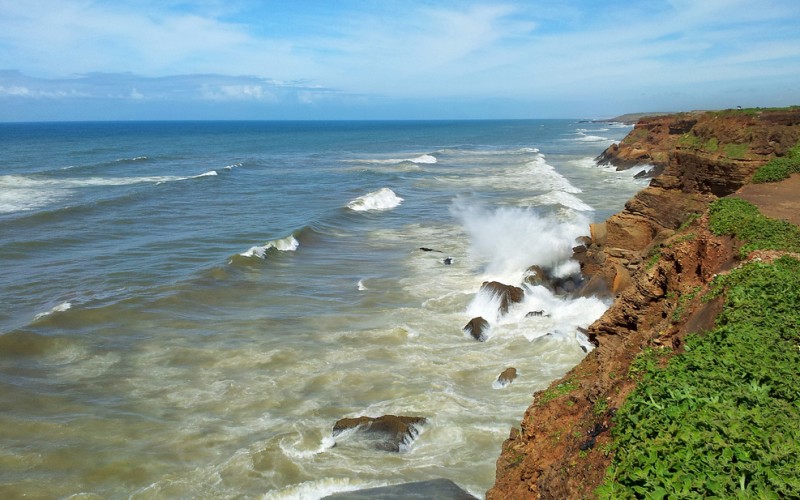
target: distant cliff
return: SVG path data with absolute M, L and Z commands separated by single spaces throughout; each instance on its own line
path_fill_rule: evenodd
M 749 183 L 755 171 L 774 157 L 782 157 L 800 141 L 800 108 L 774 110 L 734 110 L 715 112 L 696 112 L 643 118 L 621 143 L 610 146 L 597 160 L 623 169 L 645 164 L 658 168 L 650 184 L 627 202 L 623 210 L 602 223 L 592 225 L 589 250 L 576 255 L 587 279 L 606 286 L 616 298 L 611 308 L 587 330 L 596 347 L 580 364 L 546 390 L 537 392 L 518 429 L 513 429 L 498 460 L 496 482 L 486 498 L 593 498 L 595 488 L 602 483 L 612 457 L 610 445 L 615 413 L 638 383 L 631 366 L 641 353 L 664 346 L 680 353 L 687 334 L 711 329 L 721 308 L 721 301 L 701 302 L 698 297 L 715 275 L 733 268 L 740 262 L 739 243 L 729 236 L 718 236 L 709 230 L 707 210 L 712 201 L 733 194 Z

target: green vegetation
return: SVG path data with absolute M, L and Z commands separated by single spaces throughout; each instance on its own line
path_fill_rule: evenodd
M 740 252 L 743 257 L 755 250 L 784 250 L 796 252 L 800 252 L 800 228 L 788 222 L 768 218 L 762 215 L 756 206 L 738 198 L 721 198 L 710 205 L 710 228 L 716 235 L 731 235 L 745 242 Z
M 679 297 L 678 302 L 676 309 L 672 312 L 671 321 L 676 324 L 682 317 L 685 311 L 686 305 L 693 301 L 698 294 L 701 290 L 701 286 L 696 286 L 698 287 L 694 287 L 690 293 L 683 294 Z
M 750 144 L 745 143 L 743 144 L 727 144 L 723 147 L 723 151 L 727 157 L 735 159 L 747 159 L 747 154 L 750 149 Z
M 800 492 L 800 371 L 800 261 L 786 256 L 770 265 L 756 261 L 725 276 L 726 303 L 713 332 L 688 339 L 685 352 L 672 358 L 666 368 L 660 369 L 656 350 L 646 351 L 634 364 L 637 373 L 643 373 L 642 381 L 617 414 L 613 448 L 615 456 L 604 483 L 596 492 L 602 498 L 735 498 L 798 498 Z
M 793 173 L 800 173 L 800 142 L 791 148 L 786 156 L 774 158 L 758 170 L 753 177 L 753 182 L 757 183 L 776 182 L 787 178 Z
M 559 397 L 572 391 L 578 387 L 577 383 L 570 378 L 543 392 L 537 397 L 537 404 L 541 406 Z
M 725 302 L 714 331 L 688 337 L 684 352 L 667 359 L 670 350 L 647 348 L 631 365 L 629 376 L 640 383 L 616 415 L 611 450 L 615 456 L 602 485 L 595 491 L 600 498 L 800 498 L 800 369 L 800 260 L 785 255 L 771 264 L 754 261 L 715 279 L 709 297 L 724 295 Z M 800 230 L 795 226 L 763 217 L 753 205 L 736 198 L 723 198 L 712 204 L 709 222 L 716 234 L 731 234 L 742 240 L 746 249 L 800 250 Z M 687 296 L 695 297 L 701 289 L 696 288 Z

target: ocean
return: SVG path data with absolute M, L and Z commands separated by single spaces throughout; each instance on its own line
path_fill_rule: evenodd
M 525 299 L 501 316 L 491 298 L 477 292 L 488 279 L 522 287 L 526 269 L 538 264 L 563 277 L 578 271 L 570 256 L 577 237 L 588 234 L 588 225 L 614 214 L 648 181 L 595 164 L 593 158 L 631 129 L 626 125 L 566 120 L 507 121 L 189 122 L 54 123 L 0 124 L 0 498 L 318 498 L 334 492 L 444 477 L 479 497 L 492 485 L 502 442 L 521 419 L 534 394 L 577 364 L 591 347 L 577 329 L 590 325 L 610 304 L 606 299 L 557 297 L 541 286 L 525 286 Z M 426 417 L 417 438 L 394 453 L 375 449 L 353 432 L 332 436 L 332 426 L 340 418 L 388 414 Z M 461 329 L 474 316 L 485 316 L 492 325 L 486 342 L 477 342 Z M 507 386 L 496 382 L 499 372 L 514 366 L 519 377 Z

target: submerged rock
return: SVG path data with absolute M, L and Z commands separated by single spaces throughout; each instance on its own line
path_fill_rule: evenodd
M 479 341 L 484 342 L 488 337 L 489 322 L 482 317 L 477 317 L 472 319 L 463 327 L 463 331 Z
M 385 451 L 399 452 L 403 446 L 408 446 L 419 434 L 417 427 L 426 423 L 427 419 L 423 417 L 385 415 L 377 418 L 363 416 L 352 418 L 344 418 L 337 421 L 333 426 L 332 433 L 334 437 L 349 429 L 356 429 L 356 432 L 364 434 L 372 443 L 374 448 Z

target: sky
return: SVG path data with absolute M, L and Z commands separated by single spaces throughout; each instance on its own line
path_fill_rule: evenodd
M 0 121 L 120 120 L 435 119 L 607 118 L 630 112 L 673 111 L 799 105 L 800 97 L 800 0 L 439 0 L 0 0 Z

